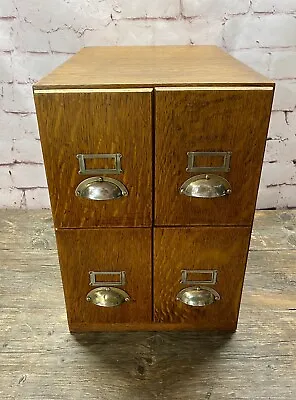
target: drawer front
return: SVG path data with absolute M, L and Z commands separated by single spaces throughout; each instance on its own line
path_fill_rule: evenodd
M 202 228 L 155 228 L 155 245 L 154 295 L 155 303 L 154 318 L 155 322 L 168 323 L 181 323 L 193 325 L 198 329 L 219 329 L 232 330 L 236 328 L 250 235 L 250 228 L 222 228 L 204 227 Z
M 273 95 L 273 87 L 258 87 L 229 88 L 218 87 L 214 88 L 156 88 L 156 134 L 155 210 L 155 225 L 250 225 L 253 218 L 267 132 Z
M 152 191 L 151 172 L 152 168 L 151 89 L 119 90 L 82 90 L 78 90 L 35 91 L 35 101 L 45 165 L 55 226 L 60 227 L 133 226 L 151 226 L 151 205 Z
M 76 329 L 84 329 L 88 326 L 95 326 L 96 324 L 137 323 L 151 322 L 152 309 L 151 258 L 151 228 L 138 228 L 130 229 L 116 228 L 110 229 L 104 228 L 88 230 L 83 229 L 77 230 L 68 229 L 56 231 L 57 242 L 70 331 L 72 326 Z M 111 307 L 112 303 L 120 305 Z M 103 304 L 110 306 L 106 308 Z

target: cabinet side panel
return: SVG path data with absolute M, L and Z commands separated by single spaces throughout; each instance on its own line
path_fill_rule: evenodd
M 55 226 L 59 228 L 64 228 L 110 226 L 151 226 L 152 190 L 151 166 L 152 149 L 151 138 L 152 134 L 151 129 L 151 89 L 135 90 L 134 91 L 124 90 L 86 91 L 68 90 L 35 92 L 35 100 L 41 140 Z M 88 178 L 100 175 L 115 179 L 124 184 L 128 191 L 128 196 L 113 200 L 97 201 L 75 196 L 75 190 L 80 182 Z M 114 168 L 114 159 L 86 159 L 86 168 L 91 170 L 85 175 L 78 174 L 80 167 L 76 154 L 118 154 L 122 154 L 121 163 L 122 173 L 110 174 L 106 171 L 98 175 L 93 170 L 97 168 Z

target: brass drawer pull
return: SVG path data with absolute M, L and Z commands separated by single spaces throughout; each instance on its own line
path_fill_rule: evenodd
M 115 307 L 119 306 L 124 303 L 130 301 L 130 296 L 123 290 L 118 288 L 112 287 L 100 287 L 90 291 L 87 295 L 86 298 L 87 301 L 92 303 L 97 306 L 102 307 Z
M 230 164 L 231 152 L 189 152 L 187 153 L 188 159 L 188 165 L 186 169 L 187 172 L 198 172 L 202 173 L 211 172 L 228 172 L 230 169 Z M 197 157 L 223 157 L 223 164 L 220 166 L 211 167 L 203 166 L 195 166 L 195 158 L 199 158 Z
M 189 287 L 181 290 L 177 295 L 176 300 L 180 301 L 185 304 L 194 307 L 201 307 L 209 305 L 216 301 L 220 300 L 220 296 L 213 288 L 198 286 L 200 287 Z
M 180 189 L 180 193 L 190 197 L 201 198 L 216 198 L 225 196 L 231 194 L 231 187 L 229 182 L 224 178 L 220 176 L 211 174 L 202 174 L 190 178 L 183 183 Z
M 79 163 L 79 174 L 88 175 L 92 175 L 113 174 L 119 174 L 123 172 L 121 168 L 121 159 L 122 155 L 119 153 L 116 153 L 112 154 L 77 154 L 77 158 Z M 114 161 L 114 168 L 88 169 L 86 167 L 86 159 L 113 159 Z
M 128 191 L 124 184 L 117 180 L 112 178 L 106 177 L 92 177 L 84 180 L 78 185 L 75 191 L 75 196 L 86 198 L 90 200 L 102 201 L 118 199 L 124 196 L 128 196 Z

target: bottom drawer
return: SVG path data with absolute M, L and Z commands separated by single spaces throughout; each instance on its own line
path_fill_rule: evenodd
M 237 322 L 243 282 L 251 228 L 215 227 L 203 227 L 199 228 L 155 228 L 154 239 L 154 321 L 161 323 L 182 323 L 196 326 L 196 329 L 214 329 L 235 330 Z
M 123 323 L 136 324 L 140 323 L 151 322 L 152 310 L 151 296 L 152 286 L 151 279 L 152 275 L 151 266 L 151 229 L 147 228 L 138 229 L 134 228 L 123 229 L 119 228 L 104 229 L 61 229 L 56 231 L 56 235 L 68 318 L 70 330 L 85 330 L 89 327 L 106 323 L 110 324 Z M 125 301 L 119 306 L 108 307 L 95 305 L 92 301 L 98 302 L 109 305 L 122 300 L 121 293 L 118 289 L 125 291 L 130 298 L 129 301 Z M 101 287 L 106 283 L 107 290 L 101 289 L 92 294 L 88 292 L 101 286 L 98 282 L 102 282 Z M 99 274 L 90 274 L 91 271 Z

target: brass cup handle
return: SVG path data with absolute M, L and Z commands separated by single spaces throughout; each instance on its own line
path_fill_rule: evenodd
M 114 287 L 100 287 L 92 290 L 87 294 L 86 299 L 87 301 L 92 303 L 97 306 L 102 307 L 108 307 L 108 308 L 120 306 L 126 302 L 130 301 L 130 297 L 124 290 Z
M 220 296 L 214 289 L 206 287 L 200 286 L 198 287 L 188 287 L 181 290 L 177 295 L 176 300 L 180 301 L 185 304 L 194 307 L 203 307 L 211 304 L 216 301 L 220 300 Z
M 187 196 L 197 198 L 216 198 L 225 196 L 231 194 L 232 190 L 229 182 L 224 178 L 218 175 L 210 174 L 203 174 L 194 176 L 186 180 L 182 185 L 180 189 L 180 193 Z
M 112 200 L 120 198 L 124 196 L 128 196 L 128 191 L 124 184 L 117 180 L 112 178 L 106 177 L 92 177 L 84 180 L 80 182 L 75 191 L 75 195 L 79 197 L 86 198 L 90 200 L 101 201 Z

